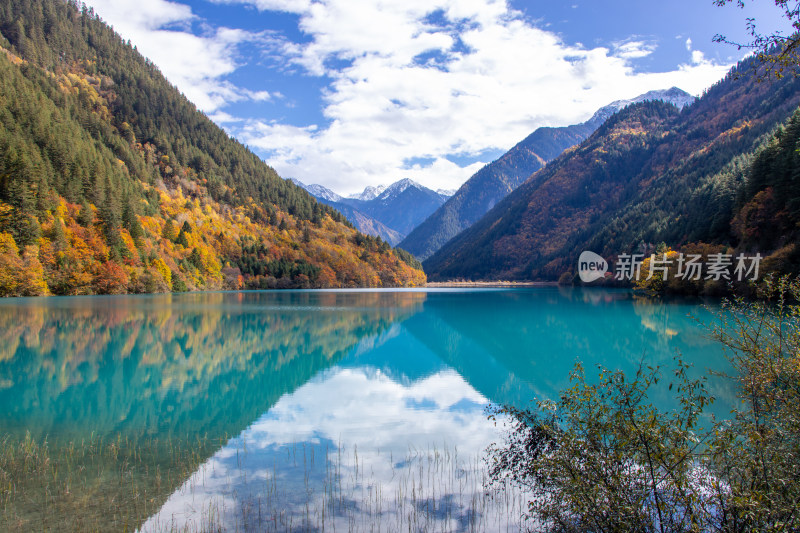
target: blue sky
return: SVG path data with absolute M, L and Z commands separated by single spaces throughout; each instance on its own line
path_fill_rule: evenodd
M 85 2 L 152 61 L 182 92 L 221 127 L 249 146 L 284 177 L 324 185 L 342 194 L 408 177 L 432 188 L 456 188 L 478 170 L 540 126 L 573 124 L 587 119 L 596 109 L 612 101 L 675 85 L 696 95 L 721 78 L 746 51 L 711 42 L 716 33 L 745 40 L 745 17 L 754 17 L 763 30 L 787 27 L 771 0 L 748 2 L 746 8 L 714 6 L 712 0 L 576 0 L 571 2 L 524 0 L 89 0 Z

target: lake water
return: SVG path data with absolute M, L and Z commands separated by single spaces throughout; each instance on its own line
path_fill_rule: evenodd
M 491 442 L 501 442 L 501 430 L 486 418 L 485 406 L 490 403 L 524 407 L 537 398 L 553 398 L 569 383 L 569 373 L 579 360 L 591 376 L 597 364 L 633 373 L 640 362 L 670 368 L 676 352 L 693 365 L 695 375 L 728 368 L 722 350 L 696 321 L 711 322 L 711 315 L 695 301 L 652 302 L 624 291 L 539 288 L 526 289 L 240 292 L 2 300 L 0 304 L 0 430 L 15 439 L 29 431 L 35 439 L 48 438 L 55 446 L 89 437 L 193 441 L 201 437 L 220 444 L 204 451 L 192 473 L 164 489 L 136 526 L 148 531 L 218 524 L 233 530 L 370 530 L 399 530 L 426 524 L 424 530 L 515 530 L 524 500 L 503 496 L 484 503 L 482 453 Z M 712 378 L 708 385 L 719 400 L 714 408 L 724 412 L 733 398 L 725 380 Z M 654 391 L 652 400 L 667 410 L 675 404 L 667 388 Z

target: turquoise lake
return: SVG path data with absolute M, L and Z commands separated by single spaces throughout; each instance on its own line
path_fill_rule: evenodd
M 480 504 L 482 453 L 492 442 L 502 442 L 502 428 L 488 420 L 485 409 L 488 403 L 526 407 L 535 399 L 553 398 L 568 385 L 570 372 L 578 360 L 592 377 L 598 365 L 633 373 L 641 362 L 670 369 L 678 352 L 697 375 L 729 369 L 723 351 L 702 326 L 714 317 L 698 300 L 653 301 L 625 291 L 554 288 L 521 289 L 463 289 L 243 292 L 0 300 L 0 428 L 5 435 L 47 437 L 54 446 L 93 435 L 111 439 L 172 438 L 189 442 L 201 436 L 221 444 L 202 457 L 201 466 L 158 501 L 158 510 L 136 526 L 145 531 L 201 528 L 206 519 L 233 530 L 357 530 L 379 522 L 381 530 L 404 529 L 422 519 L 435 530 L 515 530 L 522 499 Z M 717 399 L 714 409 L 726 413 L 734 394 L 726 380 L 711 376 L 708 386 Z M 675 406 L 672 394 L 664 387 L 654 390 L 651 399 L 665 410 Z

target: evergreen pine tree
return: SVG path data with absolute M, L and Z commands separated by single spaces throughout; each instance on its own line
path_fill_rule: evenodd
M 176 232 L 174 224 L 172 219 L 167 219 L 162 229 L 162 238 L 172 241 L 176 238 Z
M 188 237 L 187 239 L 186 233 L 182 227 L 176 239 L 175 241 L 177 245 L 178 244 L 179 244 L 185 248 L 189 247 Z
M 89 227 L 93 224 L 94 218 L 94 214 L 92 209 L 90 205 L 85 198 L 82 202 L 80 210 L 78 217 L 78 222 L 81 226 L 85 227 Z

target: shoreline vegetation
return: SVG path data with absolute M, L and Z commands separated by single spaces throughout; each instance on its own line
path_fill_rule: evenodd
M 500 408 L 495 412 L 512 418 L 514 427 L 504 444 L 490 451 L 490 476 L 495 482 L 511 483 L 531 495 L 526 517 L 545 531 L 569 533 L 585 531 L 695 532 L 798 531 L 800 522 L 800 352 L 800 280 L 784 276 L 778 279 L 768 278 L 758 286 L 759 300 L 726 299 L 714 322 L 705 325 L 711 337 L 726 347 L 733 371 L 729 376 L 740 400 L 722 420 L 708 415 L 708 407 L 716 400 L 706 386 L 706 379 L 687 378 L 688 365 L 676 354 L 674 369 L 647 365 L 643 359 L 635 376 L 600 366 L 598 377 L 591 379 L 579 362 L 570 376 L 570 385 L 554 400 L 541 400 L 531 409 Z M 649 401 L 647 392 L 664 382 L 680 402 L 680 409 L 661 411 Z
M 451 281 L 429 282 L 423 286 L 427 288 L 440 288 L 477 287 L 496 288 L 500 287 L 504 288 L 529 287 L 553 287 L 558 286 L 558 283 L 553 281 L 508 281 L 504 280 L 490 281 L 476 281 L 455 280 Z

